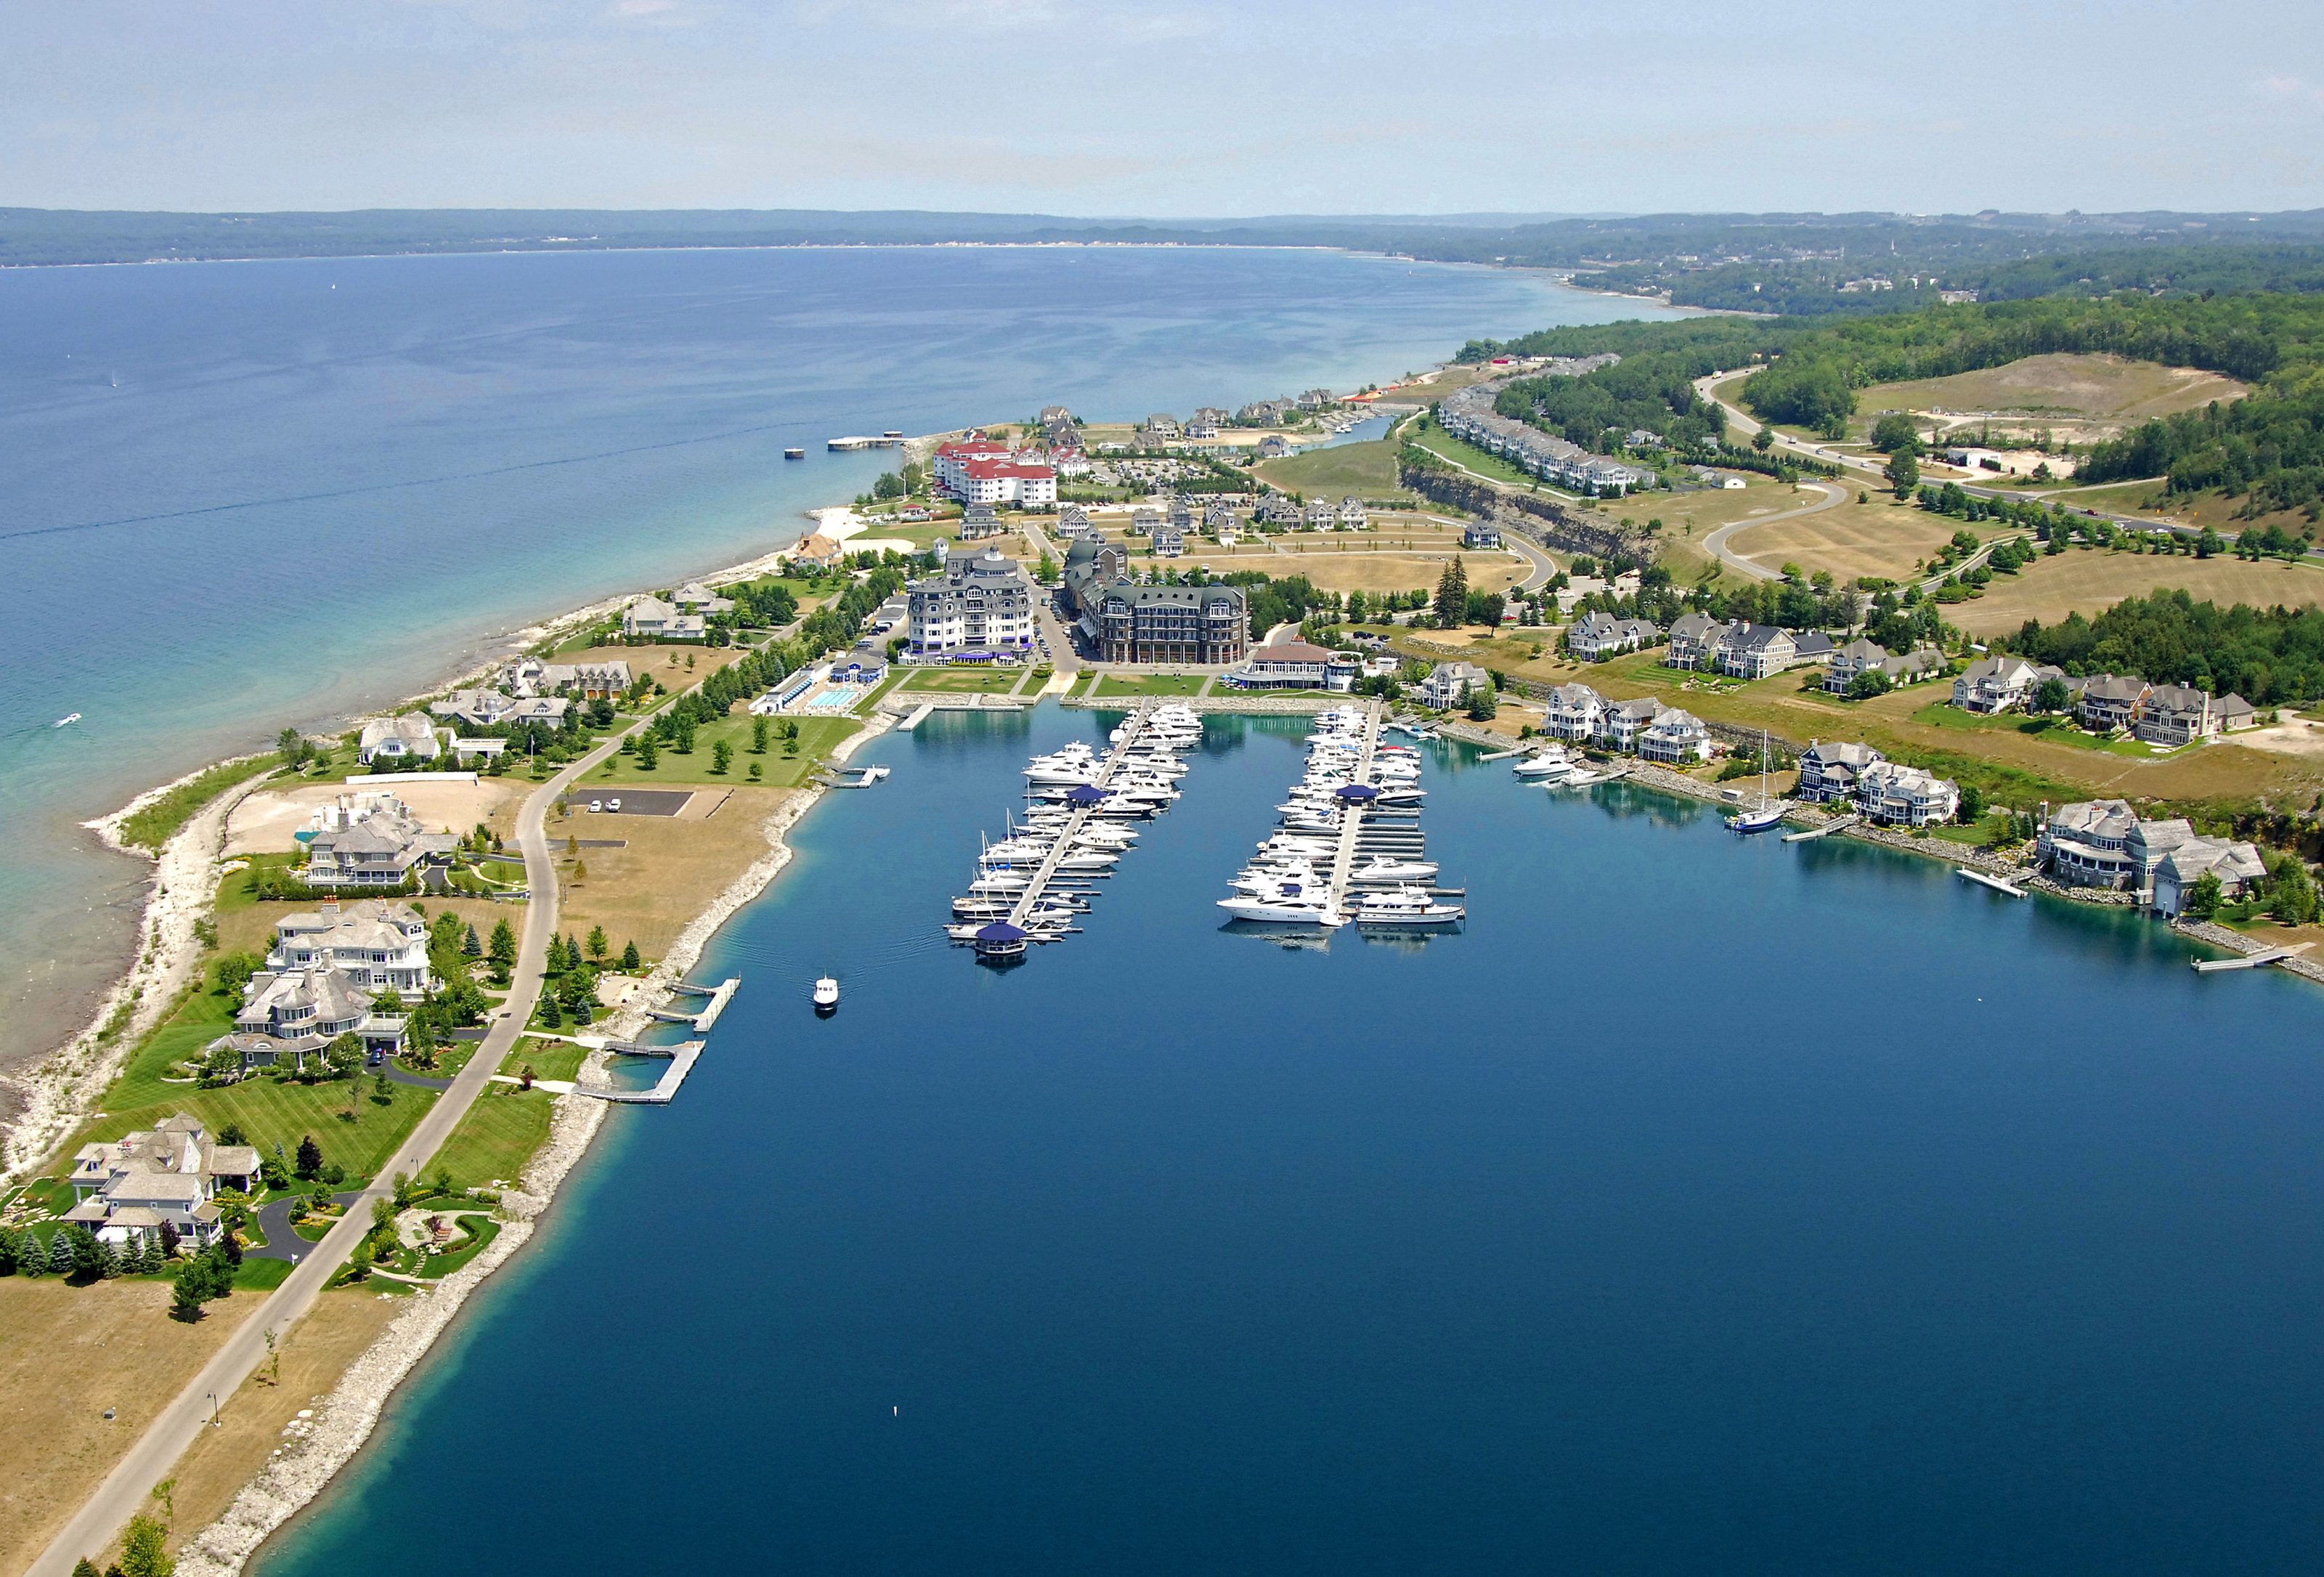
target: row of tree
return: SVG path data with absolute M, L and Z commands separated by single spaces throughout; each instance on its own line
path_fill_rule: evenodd
M 2129 597 L 2092 619 L 2076 612 L 2051 627 L 2030 619 L 2005 644 L 2015 653 L 2077 675 L 2110 672 L 2139 675 L 2153 683 L 2173 683 L 2241 696 L 2255 705 L 2305 705 L 2324 696 L 2324 610 L 2280 606 L 2262 611 L 2239 603 L 2225 609 L 2208 600 L 2199 602 L 2184 590 L 2157 591 L 2147 597 Z

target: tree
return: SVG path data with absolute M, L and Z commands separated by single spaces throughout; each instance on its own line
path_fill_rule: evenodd
M 652 735 L 649 733 L 640 734 L 637 739 L 634 759 L 639 770 L 646 771 L 656 770 L 658 764 L 658 746 Z
M 124 1536 L 122 1554 L 119 1563 L 123 1577 L 171 1577 L 176 1569 L 174 1558 L 166 1552 L 166 1531 L 161 1523 L 143 1513 L 133 1517 Z
M 754 715 L 752 724 L 752 738 L 751 752 L 755 754 L 765 754 L 768 748 L 770 733 L 770 720 L 764 715 Z
M 460 950 L 464 957 L 472 959 L 481 957 L 484 950 L 474 925 L 470 924 L 466 928 Z
M 1754 449 L 1763 455 L 1770 451 L 1775 444 L 1775 434 L 1771 426 L 1763 425 L 1753 436 L 1751 442 Z
M 547 950 L 543 966 L 545 973 L 551 974 L 561 973 L 567 966 L 562 937 L 556 933 L 552 933 Z
M 1971 825 L 1981 819 L 1986 808 L 1984 793 L 1975 784 L 1962 786 L 1960 791 L 1956 820 L 1964 825 Z
M 1491 686 L 1473 685 L 1469 687 L 1465 715 L 1472 721 L 1490 721 L 1496 716 L 1498 705 L 1496 694 Z
M 1868 669 L 1853 677 L 1847 687 L 1847 699 L 1862 700 L 1887 693 L 1893 688 L 1893 679 L 1885 670 L 1878 669 Z
M 1455 554 L 1441 574 L 1434 598 L 1435 618 L 1440 628 L 1455 628 L 1466 617 L 1469 588 L 1464 564 L 1460 555 Z
M 88 1557 L 83 1557 L 76 1563 L 71 1577 L 101 1577 L 98 1568 Z
M 518 947 L 515 935 L 508 920 L 504 918 L 497 921 L 488 944 L 487 957 L 492 966 L 503 979 L 512 968 L 517 959 Z
M 634 973 L 641 967 L 641 961 L 640 954 L 633 940 L 626 943 L 621 960 L 621 969 L 627 973 Z
M 363 1042 L 356 1034 L 350 1032 L 339 1036 L 328 1044 L 322 1054 L 325 1064 L 333 1077 L 351 1077 L 360 1071 L 364 1055 Z
M 602 926 L 595 926 L 588 936 L 586 944 L 590 957 L 602 964 L 609 950 L 609 943 Z
M 319 1172 L 324 1163 L 323 1150 L 311 1134 L 303 1135 L 297 1148 L 295 1172 L 299 1177 L 311 1179 Z
M 204 1296 L 205 1283 L 196 1266 L 190 1262 L 180 1268 L 173 1281 L 171 1298 L 171 1313 L 174 1317 L 189 1322 L 201 1317 Z
M 105 1272 L 108 1257 L 104 1248 L 86 1226 L 73 1222 L 57 1236 L 66 1248 L 69 1274 L 86 1277 L 97 1277 Z
M 2269 911 L 2280 922 L 2289 925 L 2305 925 L 2318 918 L 2319 902 L 2316 887 L 2304 863 L 2295 855 L 2286 855 L 2276 864 L 2273 874 L 2273 894 Z
M 69 1276 L 75 1269 L 76 1261 L 71 1237 L 68 1231 L 60 1229 L 51 1235 L 47 1266 L 50 1273 L 60 1276 Z
M 731 764 L 733 752 L 731 743 L 723 738 L 714 742 L 712 771 L 722 775 L 727 772 Z
M 1920 471 L 1916 458 L 1911 451 L 1900 449 L 1891 456 L 1885 469 L 1885 474 L 1898 499 L 1906 499 L 1911 497 L 1919 485 Z
M 37 1278 L 47 1272 L 47 1253 L 36 1233 L 28 1227 L 16 1240 L 16 1267 L 19 1272 L 30 1278 Z
M 2223 898 L 2223 885 L 2215 872 L 2205 871 L 2189 891 L 2182 910 L 2188 918 L 2207 922 L 2216 915 Z
M 1872 428 L 1869 438 L 1870 447 L 1884 453 L 1909 452 L 1916 455 L 1921 452 L 1921 442 L 1915 423 L 1908 413 L 1891 411 L 1880 416 Z

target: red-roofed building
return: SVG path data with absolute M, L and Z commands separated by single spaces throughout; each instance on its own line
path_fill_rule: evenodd
M 1053 507 L 1057 503 L 1057 473 L 1054 466 L 1004 454 L 1003 457 L 969 456 L 959 461 L 948 490 L 966 503 L 1013 503 L 1022 508 Z

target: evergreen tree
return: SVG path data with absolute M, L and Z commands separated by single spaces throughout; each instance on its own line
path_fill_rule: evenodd
M 60 1229 L 51 1234 L 46 1268 L 52 1274 L 62 1276 L 69 1275 L 75 1269 L 75 1258 L 71 1239 L 68 1231 Z
M 1456 627 L 1466 615 L 1469 586 L 1462 558 L 1456 553 L 1441 575 L 1435 595 L 1435 608 L 1439 627 L 1450 629 Z
M 18 1234 L 7 1228 L 0 1228 L 0 1274 L 13 1273 L 17 1268 L 18 1245 L 19 1241 Z
M 87 1556 L 77 1561 L 71 1577 L 101 1577 L 97 1567 Z
M 641 966 L 641 958 L 633 940 L 626 944 L 621 960 L 621 967 L 624 973 L 635 973 Z
M 484 950 L 475 926 L 471 924 L 466 927 L 461 949 L 463 955 L 469 958 L 482 957 Z
M 35 1232 L 28 1227 L 18 1240 L 17 1263 L 19 1273 L 30 1277 L 36 1278 L 47 1273 L 47 1251 Z
M 544 969 L 547 973 L 560 974 L 567 968 L 562 937 L 553 933 L 547 949 Z
M 583 963 L 584 954 L 576 937 L 568 933 L 565 940 L 567 968 L 574 970 L 579 969 Z
M 323 1151 L 311 1134 L 302 1135 L 296 1152 L 296 1172 L 300 1177 L 311 1178 L 318 1173 L 324 1163 Z
M 504 918 L 497 921 L 491 936 L 487 956 L 493 966 L 504 973 L 514 965 L 518 951 L 516 937 L 509 921 Z

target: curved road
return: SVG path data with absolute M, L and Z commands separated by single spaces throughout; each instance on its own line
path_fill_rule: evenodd
M 1840 484 L 1819 482 L 1802 482 L 1799 485 L 1816 489 L 1824 494 L 1821 502 L 1771 514 L 1746 518 L 1714 530 L 1703 539 L 1702 547 L 1722 563 L 1752 578 L 1765 580 L 1780 579 L 1780 571 L 1765 567 L 1728 547 L 1729 540 L 1739 531 L 1803 517 L 1835 507 L 1847 501 L 1848 490 Z
M 280 1335 L 309 1310 L 324 1285 L 370 1229 L 370 1200 L 391 1195 L 395 1173 L 420 1176 L 521 1034 L 526 1017 L 511 1008 L 493 1025 L 478 1050 L 365 1190 L 352 1198 L 346 1216 L 299 1261 L 284 1282 L 261 1303 L 182 1391 L 163 1408 L 87 1503 L 28 1570 L 28 1577 L 69 1577 L 77 1560 L 97 1555 L 134 1514 L 144 1508 L 153 1486 L 168 1476 L 212 1416 L 211 1397 L 230 1398 L 266 1359 L 266 1333 Z M 546 809 L 580 775 L 614 752 L 622 735 L 615 735 L 555 776 L 527 798 L 519 814 L 518 836 L 531 895 L 508 1000 L 511 1004 L 532 1002 L 542 982 L 548 943 L 557 926 L 558 882 L 545 830 Z M 233 1300 L 211 1318 L 233 1318 Z M 625 733 L 646 725 L 643 717 Z

